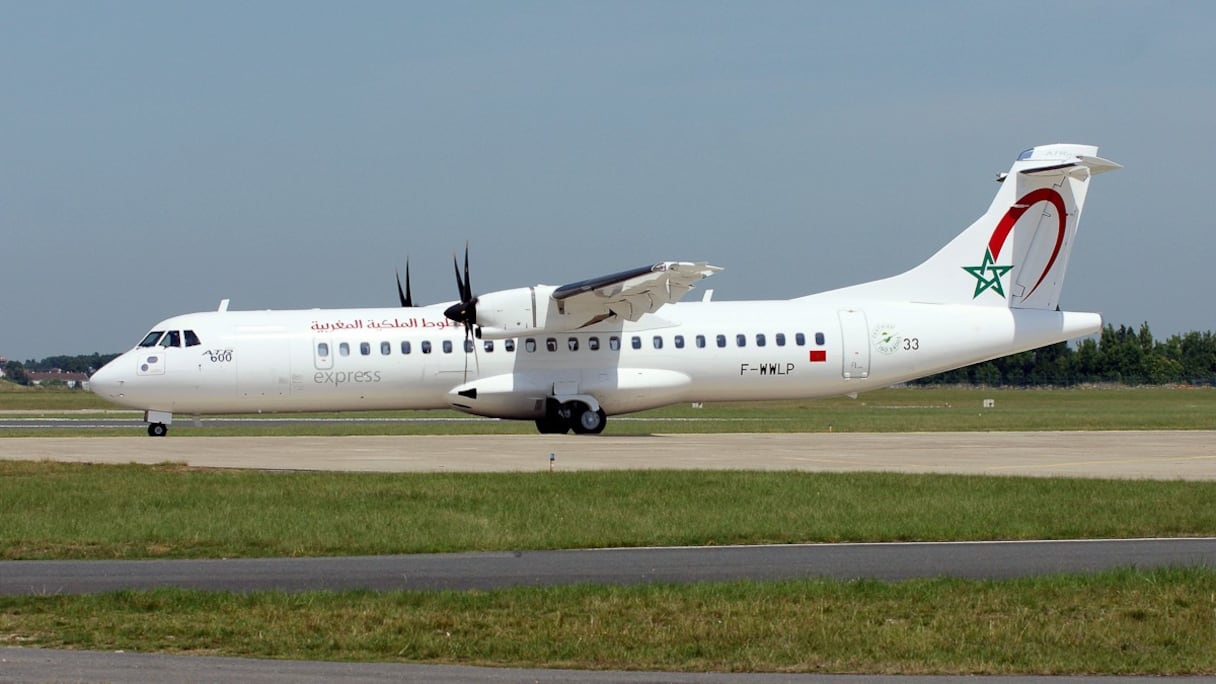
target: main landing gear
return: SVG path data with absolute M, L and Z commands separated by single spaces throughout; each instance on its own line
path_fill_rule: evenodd
M 570 401 L 561 403 L 551 398 L 547 401 L 545 417 L 535 420 L 538 431 L 542 434 L 565 434 L 571 430 L 578 434 L 600 434 L 606 426 L 606 415 L 602 408 L 593 409 L 582 401 Z
M 148 426 L 148 435 L 152 437 L 164 437 L 167 433 L 167 426 L 163 423 L 150 423 Z

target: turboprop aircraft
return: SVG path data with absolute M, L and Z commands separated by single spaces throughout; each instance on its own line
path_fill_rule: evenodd
M 697 282 L 721 269 L 703 262 L 668 261 L 560 286 L 540 285 L 474 295 L 466 246 L 463 276 L 455 264 L 460 301 L 415 307 L 409 292 L 408 264 L 400 308 L 228 311 L 226 299 L 216 311 L 179 315 L 156 324 L 140 343 L 91 376 L 92 391 L 116 403 L 144 410 L 150 436 L 165 436 L 174 414 L 194 414 L 450 408 L 480 416 L 534 421 L 540 433 L 600 433 L 610 416 L 682 402 L 810 398 L 857 393 L 1094 333 L 1103 325 L 1100 314 L 1060 311 L 1061 289 L 1091 176 L 1120 167 L 1087 145 L 1054 144 L 1028 148 L 998 180 L 1001 185 L 988 211 L 924 263 L 893 277 L 793 299 L 760 301 L 711 301 L 710 290 L 701 301 L 679 302 Z

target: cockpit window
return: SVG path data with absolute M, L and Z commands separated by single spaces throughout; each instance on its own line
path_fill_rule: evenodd
M 181 335 L 179 331 L 168 331 L 161 342 L 161 347 L 181 347 Z
M 193 330 L 185 330 L 183 333 L 185 340 L 185 346 L 189 347 L 201 345 L 201 342 L 196 334 Z
M 163 334 L 163 331 L 150 331 L 147 335 L 138 345 L 140 347 L 151 347 L 155 346 Z

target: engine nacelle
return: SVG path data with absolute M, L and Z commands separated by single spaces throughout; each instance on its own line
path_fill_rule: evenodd
M 471 414 L 489 417 L 522 420 L 542 418 L 545 413 L 545 402 L 552 387 L 543 385 L 542 378 L 525 375 L 504 374 L 480 379 L 458 386 L 448 392 L 448 399 L 452 408 Z
M 517 288 L 492 292 L 478 297 L 476 308 L 476 321 L 478 328 L 478 336 L 487 339 L 502 339 L 541 333 L 547 330 L 570 330 L 585 325 L 587 321 L 575 319 L 561 311 L 561 304 L 552 298 L 556 286 L 539 285 L 531 287 Z

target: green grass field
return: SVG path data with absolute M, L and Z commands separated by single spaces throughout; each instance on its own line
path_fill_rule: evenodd
M 0 644 L 315 659 L 433 662 L 585 668 L 878 673 L 1216 674 L 1216 569 L 1194 568 L 988 582 L 933 579 L 898 583 L 816 581 L 611 587 L 591 586 L 475 592 L 232 594 L 168 590 L 84 596 L 0 597 Z M 218 557 L 767 542 L 1216 535 L 1216 483 L 923 475 L 659 471 L 633 472 L 396 475 L 212 471 L 164 466 L 110 466 L 0 461 L 0 558 Z M 609 423 L 615 434 L 663 432 L 1134 429 L 1216 429 L 1216 390 L 1160 388 L 1061 390 L 885 389 L 853 399 L 668 408 Z M 411 424 L 224 428 L 173 426 L 178 434 L 386 434 L 452 431 L 451 425 Z M 66 415 L 107 409 L 86 392 L 0 391 L 0 409 Z M 464 432 L 533 432 L 529 423 L 459 423 Z
M 672 545 L 705 545 L 810 542 L 1181 536 L 1216 535 L 1216 483 L 937 475 L 728 471 L 622 471 L 482 474 L 462 473 L 389 474 L 199 470 L 176 466 L 100 465 L 0 461 L 0 559 L 87 558 L 301 556 Z
M 55 647 L 277 658 L 448 663 L 602 669 L 939 674 L 1216 674 L 1216 571 L 1191 570 L 1131 571 L 995 582 L 930 579 L 899 583 L 807 581 L 615 587 L 590 586 L 475 592 L 229 594 L 171 590 L 78 597 L 0 597 L 0 642 Z

